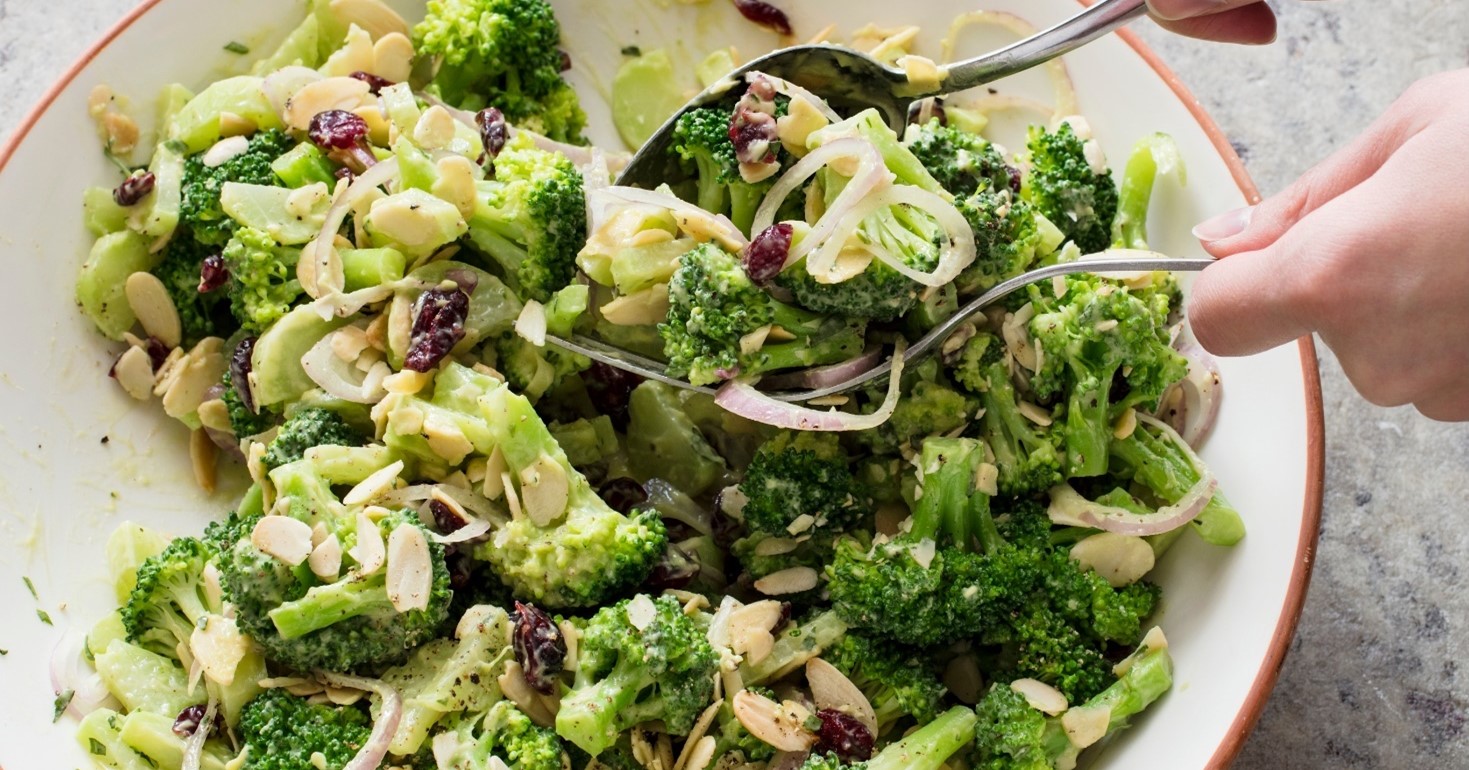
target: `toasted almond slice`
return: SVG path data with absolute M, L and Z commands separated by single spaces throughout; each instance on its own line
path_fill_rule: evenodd
M 202 402 L 196 411 L 202 426 L 224 433 L 233 434 L 233 428 L 229 421 L 229 411 L 222 399 L 217 398 Z
M 389 376 L 384 379 L 383 386 L 390 393 L 397 393 L 405 395 L 412 395 L 421 391 L 431 380 L 433 374 L 404 369 Z
M 366 511 L 362 511 L 357 514 L 356 529 L 356 545 L 348 551 L 348 555 L 357 563 L 357 571 L 364 575 L 375 574 L 383 565 L 386 558 L 386 551 L 379 527 Z
M 808 683 L 815 706 L 819 709 L 833 709 L 849 715 L 861 722 L 875 735 L 879 732 L 875 711 L 867 698 L 857 686 L 836 667 L 820 658 L 813 658 L 807 661 L 805 669 Z
M 1112 432 L 1114 437 L 1119 440 L 1123 440 L 1129 438 L 1135 431 L 1138 423 L 1136 410 L 1129 406 L 1118 418 L 1114 423 Z
M 251 649 L 251 640 L 239 631 L 234 619 L 212 614 L 204 623 L 196 625 L 190 636 L 189 647 L 194 658 L 202 667 L 204 675 L 211 681 L 227 687 L 233 684 L 239 663 Z
M 710 741 L 714 741 L 713 737 L 706 734 L 722 708 L 722 700 L 716 696 L 715 701 L 703 711 L 685 738 L 685 743 L 674 766 L 675 770 L 702 770 L 713 756 L 704 757 L 700 763 L 696 765 L 698 753 L 697 744 L 707 737 Z
M 100 124 L 105 138 L 107 150 L 113 154 L 122 157 L 130 155 L 137 145 L 141 133 L 139 127 L 135 121 L 127 115 L 119 112 L 107 112 L 101 117 Z
M 763 594 L 770 596 L 776 596 L 802 592 L 815 588 L 819 582 L 819 577 L 815 570 L 809 567 L 792 567 L 768 575 L 754 582 L 754 587 Z
M 344 41 L 339 48 L 330 55 L 320 69 L 321 73 L 327 77 L 340 76 L 349 76 L 356 71 L 372 71 L 374 67 L 373 37 L 370 33 L 357 24 L 350 24 Z
M 440 175 L 431 190 L 435 196 L 453 203 L 466 219 L 473 216 L 477 203 L 477 191 L 476 187 L 477 175 L 474 164 L 466 157 L 457 154 L 444 156 L 435 164 Z
M 430 151 L 444 148 L 453 140 L 455 132 L 455 123 L 453 118 L 442 106 L 433 105 L 423 112 L 414 127 L 413 134 L 413 141 L 426 150 Z
M 217 168 L 226 162 L 243 153 L 249 149 L 249 141 L 247 137 L 239 135 L 222 138 L 205 151 L 201 157 L 202 164 L 207 168 Z
M 926 569 L 930 566 L 936 555 L 936 544 L 934 540 L 926 538 L 910 548 L 910 555 L 920 566 Z
M 399 460 L 374 472 L 355 486 L 342 498 L 342 502 L 347 505 L 361 505 L 375 500 L 392 490 L 399 474 L 404 470 L 404 461 Z
M 775 556 L 793 552 L 800 545 L 796 540 L 789 538 L 768 537 L 759 541 L 756 545 L 754 552 L 756 556 Z
M 308 558 L 308 564 L 313 574 L 326 580 L 335 580 L 340 574 L 342 558 L 342 550 L 340 541 L 336 534 L 330 534 L 318 545 L 314 547 Z
M 733 709 L 735 716 L 751 735 L 781 751 L 807 751 L 816 743 L 816 736 L 804 728 L 802 721 L 791 709 L 751 690 L 742 690 L 733 697 Z
M 164 393 L 161 400 L 165 413 L 172 417 L 181 418 L 196 411 L 210 389 L 221 380 L 227 365 L 222 352 L 223 339 L 215 337 L 208 337 L 198 343 L 187 355 L 187 362 L 179 366 L 180 372 Z
M 639 631 L 646 630 L 656 619 L 657 607 L 646 594 L 638 594 L 628 602 L 626 609 L 629 624 Z
M 473 445 L 457 425 L 440 419 L 436 416 L 430 415 L 424 421 L 422 432 L 430 449 L 451 466 L 458 466 L 474 449 Z
M 795 536 L 810 529 L 815 524 L 816 520 L 811 514 L 803 513 L 796 517 L 787 527 L 787 533 Z
M 758 352 L 764 345 L 773 325 L 767 324 L 741 337 L 739 341 L 739 345 L 741 353 L 748 356 Z
M 283 116 L 288 126 L 299 131 L 307 131 L 315 115 L 331 110 L 351 111 L 364 104 L 370 97 L 370 87 L 366 82 L 343 76 L 326 78 L 306 84 L 287 100 Z
M 1030 402 L 1021 400 L 1018 405 L 1020 413 L 1032 422 L 1039 426 L 1044 427 L 1050 426 L 1053 421 L 1049 412 Z
M 340 706 L 350 706 L 358 702 L 367 694 L 362 691 L 354 688 L 340 688 L 328 685 L 325 688 L 325 694 L 328 701 L 333 704 Z
M 1053 716 L 1066 711 L 1068 706 L 1065 696 L 1055 688 L 1038 680 L 1027 678 L 1013 681 L 1010 685 L 1011 689 L 1025 698 L 1030 706 L 1046 714 Z
M 180 344 L 182 337 L 181 323 L 175 306 L 161 280 L 151 273 L 140 271 L 129 275 L 124 285 L 125 297 L 143 329 L 148 335 L 158 338 L 166 347 L 173 348 Z
M 492 450 L 490 454 L 485 460 L 483 487 L 483 494 L 487 499 L 494 500 L 502 496 L 505 492 L 504 476 L 507 470 L 506 461 L 500 448 L 497 444 Z
M 1108 532 L 1103 532 L 1090 536 L 1075 544 L 1070 551 L 1071 558 L 1100 575 L 1116 589 L 1135 583 L 1152 570 L 1155 564 L 1155 554 L 1148 542 L 1140 537 Z
M 388 313 L 380 313 L 369 322 L 364 332 L 367 343 L 374 350 L 381 352 L 387 352 L 387 335 Z
M 523 508 L 533 523 L 543 527 L 560 518 L 565 512 L 569 497 L 570 481 L 562 464 L 543 452 L 534 462 L 520 471 L 520 492 Z
M 410 77 L 414 52 L 410 39 L 403 33 L 395 31 L 379 37 L 373 47 L 374 61 L 371 70 L 374 74 L 396 83 L 407 81 Z
M 943 682 L 960 701 L 971 705 L 977 703 L 984 693 L 983 686 L 983 677 L 973 654 L 966 653 L 950 660 L 943 671 Z
M 553 727 L 555 723 L 554 715 L 549 711 L 525 678 L 523 669 L 518 662 L 513 660 L 505 663 L 505 669 L 498 679 L 502 692 L 537 724 L 543 727 Z
M 207 493 L 213 493 L 216 487 L 217 447 L 204 428 L 199 428 L 191 432 L 189 447 L 192 467 L 196 483 Z
M 1140 645 L 1142 647 L 1148 650 L 1153 651 L 1167 649 L 1169 645 L 1164 633 L 1160 627 L 1155 626 L 1146 633 Z
M 513 518 L 520 518 L 525 515 L 510 474 L 508 470 L 500 473 L 502 492 L 506 498 L 507 504 Z
M 713 736 L 705 735 L 694 741 L 686 743 L 673 770 L 704 770 L 714 758 L 717 742 Z
M 255 133 L 259 127 L 254 121 L 229 111 L 220 112 L 219 121 L 219 130 L 222 137 L 248 136 Z
M 333 332 L 330 346 L 335 356 L 343 362 L 354 362 L 369 346 L 366 332 L 362 329 L 355 326 L 347 326 Z
M 422 529 L 416 526 L 399 526 L 390 533 L 387 546 L 387 562 L 386 589 L 390 602 L 399 613 L 427 609 L 433 581 L 432 561 L 426 538 Z
M 998 470 L 997 466 L 988 462 L 978 464 L 975 471 L 974 486 L 976 490 L 993 497 L 997 495 Z
M 129 347 L 117 360 L 112 371 L 112 375 L 127 394 L 137 400 L 146 400 L 151 397 L 154 384 L 154 374 L 150 358 L 146 351 L 139 347 Z
M 782 613 L 780 601 L 763 600 L 739 607 L 729 614 L 728 623 L 731 650 L 752 664 L 759 663 L 773 650 L 774 642 L 773 629 L 780 620 Z
M 564 669 L 574 673 L 577 667 L 578 654 L 581 631 L 571 620 L 563 620 L 557 623 L 567 650 L 563 662 Z
M 649 737 L 651 730 L 636 725 L 630 732 L 630 746 L 633 759 L 638 765 L 646 770 L 670 770 L 660 764 L 654 739 Z
M 389 34 L 396 33 L 406 36 L 410 33 L 407 22 L 393 9 L 379 0 L 331 0 L 330 9 L 335 16 L 344 23 L 357 25 L 369 32 L 374 39 L 380 39 Z
M 523 307 L 522 311 L 514 324 L 515 333 L 537 347 L 544 347 L 547 330 L 547 320 L 544 307 L 540 302 L 533 300 L 528 300 Z
M 777 342 L 783 342 L 795 340 L 796 336 L 784 328 L 777 325 L 771 327 L 768 337 L 768 341 Z
M 1111 711 L 1110 706 L 1100 705 L 1098 706 L 1079 706 L 1066 712 L 1061 718 L 1061 724 L 1071 743 L 1079 749 L 1084 749 L 1094 744 L 1106 735 L 1110 725 Z
M 642 325 L 655 324 L 665 320 L 671 306 L 668 293 L 668 285 L 660 283 L 627 295 L 620 296 L 606 303 L 600 310 L 604 319 L 615 325 Z
M 286 516 L 267 515 L 257 522 L 251 533 L 251 541 L 259 550 L 293 567 L 302 563 L 311 554 L 311 528 L 303 522 Z

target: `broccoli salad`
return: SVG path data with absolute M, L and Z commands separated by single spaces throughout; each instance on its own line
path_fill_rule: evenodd
M 305 21 L 242 75 L 164 90 L 152 149 L 118 97 L 99 86 L 89 107 L 120 180 L 85 192 L 85 224 L 97 237 L 75 286 L 81 311 L 122 350 L 108 373 L 124 391 L 182 423 L 198 484 L 213 494 L 220 473 L 249 479 L 244 496 L 204 507 L 194 532 L 173 535 L 128 522 L 106 544 L 118 608 L 86 634 L 83 678 L 57 684 L 83 752 L 113 770 L 473 770 L 1074 768 L 1083 750 L 1107 742 L 1173 685 L 1153 566 L 1181 536 L 1228 548 L 1244 535 L 1241 519 L 1195 452 L 1218 408 L 1219 375 L 1182 328 L 1180 286 L 1167 272 L 1073 276 L 1032 285 L 961 327 L 940 349 L 860 391 L 793 406 L 760 389 L 822 386 L 877 364 L 998 283 L 1033 268 L 1114 250 L 1147 251 L 1147 207 L 1159 178 L 1179 168 L 1168 136 L 1145 136 L 1115 177 L 1084 119 L 1047 107 L 1017 149 L 986 139 L 986 112 L 1022 102 L 927 100 L 897 132 L 872 111 L 840 112 L 797 85 L 756 72 L 729 78 L 738 58 L 720 50 L 686 76 L 673 75 L 666 52 L 629 49 L 614 85 L 614 121 L 629 147 L 590 146 L 557 20 L 546 0 L 428 0 L 424 21 L 411 25 L 377 0 L 313 1 Z M 696 87 L 719 83 L 724 95 L 677 119 L 665 185 L 646 190 L 611 183 L 634 148 Z M 655 358 L 702 391 L 639 378 L 554 345 L 577 334 Z M 921 70 L 908 31 L 867 28 L 842 41 Z M 789 25 L 764 2 L 735 3 L 762 24 Z

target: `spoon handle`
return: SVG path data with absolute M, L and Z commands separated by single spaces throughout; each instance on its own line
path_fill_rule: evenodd
M 925 96 L 956 92 L 983 85 L 1034 67 L 1082 46 L 1145 14 L 1146 0 L 1101 0 L 1071 18 L 1019 42 L 979 57 L 947 65 L 944 69 L 946 76 L 939 90 Z

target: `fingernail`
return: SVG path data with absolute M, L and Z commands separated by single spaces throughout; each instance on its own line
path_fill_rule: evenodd
M 1238 235 L 1244 232 L 1250 224 L 1255 207 L 1251 206 L 1234 210 L 1217 216 L 1195 226 L 1192 232 L 1195 237 L 1202 242 L 1207 243 L 1224 240 Z

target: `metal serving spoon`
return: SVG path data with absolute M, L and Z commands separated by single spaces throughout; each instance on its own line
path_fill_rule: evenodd
M 908 347 L 903 356 L 906 365 L 938 349 L 944 341 L 970 319 L 1005 297 L 1031 284 L 1060 276 L 1082 272 L 1093 273 L 1169 271 L 1200 271 L 1215 262 L 1210 258 L 1162 258 L 1142 256 L 1124 256 L 1081 260 L 1042 267 L 1000 283 L 958 310 L 954 315 Z M 716 392 L 713 388 L 693 385 L 685 380 L 670 375 L 662 363 L 587 337 L 577 336 L 569 340 L 548 336 L 547 342 L 614 367 L 674 386 L 712 395 Z M 766 393 L 779 401 L 796 402 L 850 392 L 886 375 L 892 368 L 893 360 L 889 359 L 874 367 L 858 373 L 841 382 L 816 389 L 779 391 Z
M 876 108 L 890 126 L 901 133 L 914 100 L 966 90 L 1030 69 L 1082 46 L 1145 14 L 1146 0 L 1101 0 L 1068 20 L 1004 48 L 976 58 L 939 66 L 942 77 L 937 84 L 911 84 L 907 72 L 849 48 L 825 44 L 803 45 L 778 50 L 748 62 L 715 85 L 703 91 L 665 122 L 634 156 L 617 178 L 617 184 L 651 189 L 682 175 L 670 159 L 676 121 L 687 111 L 721 99 L 749 72 L 760 72 L 792 82 L 839 108 Z

